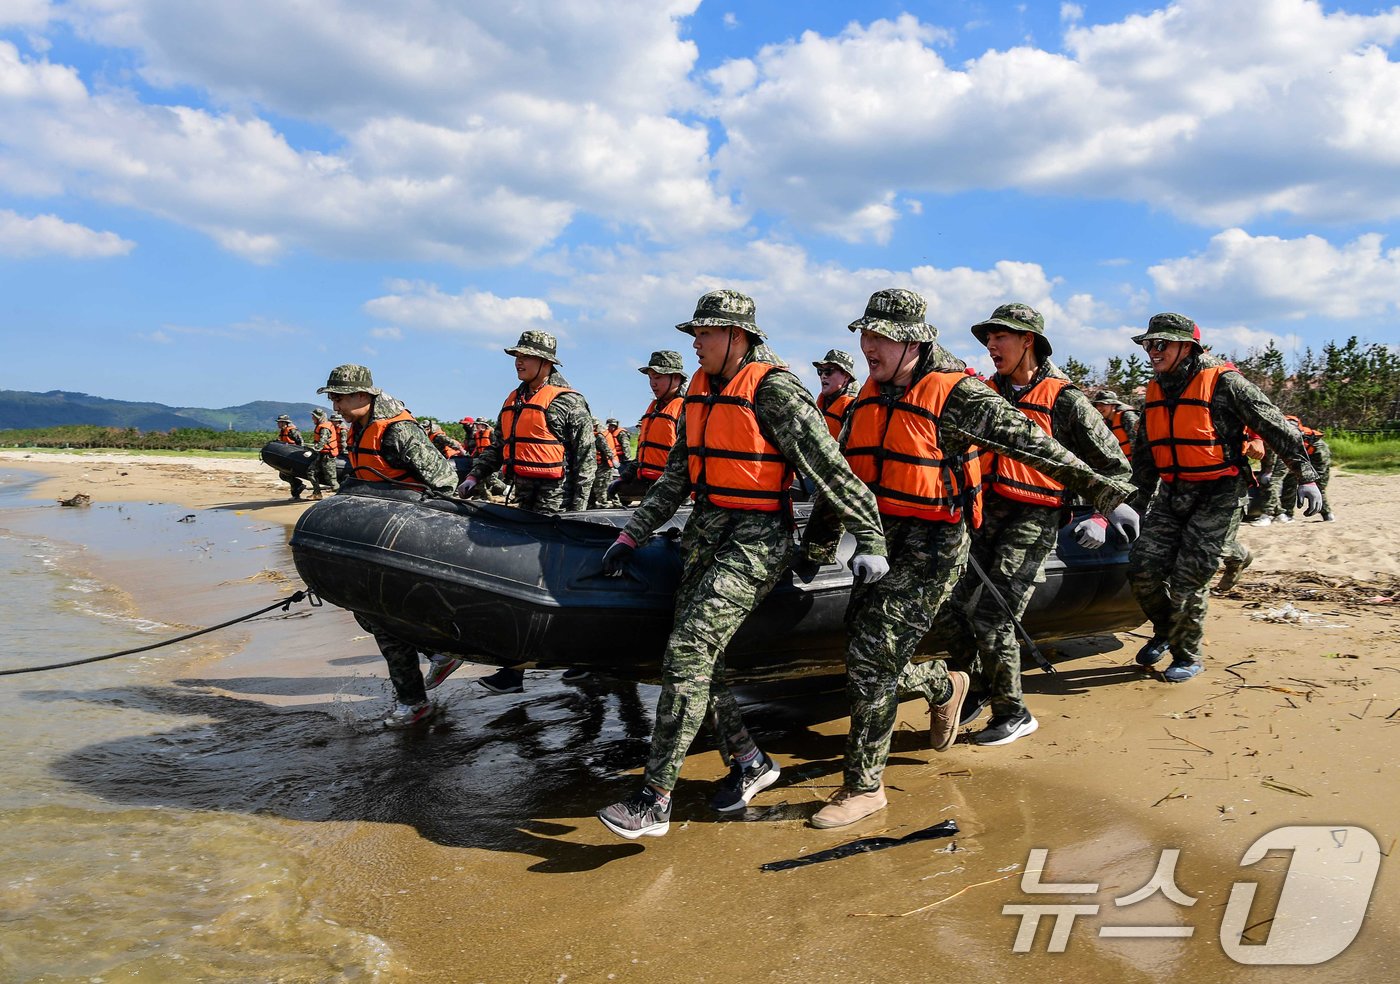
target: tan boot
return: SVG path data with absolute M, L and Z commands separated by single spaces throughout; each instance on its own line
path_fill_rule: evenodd
M 1230 591 L 1236 584 L 1241 573 L 1252 564 L 1252 554 L 1247 548 L 1243 548 L 1243 558 L 1228 558 L 1223 563 L 1223 573 L 1215 589 L 1218 594 Z
M 935 751 L 944 752 L 953 745 L 957 737 L 962 709 L 970 684 L 970 679 L 967 673 L 960 671 L 950 671 L 948 676 L 952 689 L 952 695 L 942 703 L 933 706 L 930 711 L 930 744 Z
M 827 803 L 814 814 L 810 821 L 813 827 L 824 829 L 839 827 L 855 823 L 887 807 L 887 799 L 882 786 L 876 790 L 869 792 L 855 792 L 844 787 L 838 790 L 828 799 Z

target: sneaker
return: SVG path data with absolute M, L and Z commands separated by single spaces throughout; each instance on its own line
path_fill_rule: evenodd
M 644 786 L 640 791 L 629 798 L 598 811 L 597 818 L 611 831 L 621 837 L 632 840 L 642 836 L 663 836 L 669 831 L 670 803 L 663 807 L 658 805 L 656 792 L 649 786 Z
M 1273 519 L 1269 516 L 1265 515 L 1247 521 L 1248 525 L 1256 527 L 1265 527 L 1271 525 Z
M 1280 523 L 1291 523 L 1295 520 L 1291 514 L 1284 513 L 1276 517 L 1276 521 Z
M 1164 679 L 1168 682 L 1177 683 L 1189 680 L 1203 672 L 1203 664 L 1189 660 L 1174 660 L 1170 666 L 1163 673 Z
M 952 746 L 956 738 L 963 705 L 970 685 L 970 679 L 967 673 L 960 671 L 952 671 L 947 675 L 952 692 L 944 701 L 931 707 L 930 714 L 930 745 L 936 751 L 945 751 Z
M 1154 635 L 1139 651 L 1136 656 L 1136 661 L 1139 666 L 1151 667 L 1161 660 L 1168 650 L 1169 644 L 1167 639 L 1158 635 Z
M 416 705 L 397 704 L 383 718 L 381 723 L 385 729 L 404 729 L 428 720 L 436 714 L 439 708 L 433 701 L 428 700 Z
M 1215 590 L 1222 593 L 1231 590 L 1236 584 L 1242 571 L 1250 566 L 1253 560 L 1252 553 L 1245 547 L 1243 559 L 1230 558 L 1223 563 L 1223 572 Z
M 720 788 L 711 801 L 711 808 L 722 813 L 741 811 L 756 794 L 773 785 L 780 776 L 780 767 L 767 753 L 760 752 L 760 757 L 754 764 L 744 770 L 736 763 L 732 766 L 729 774 L 720 784 Z
M 979 693 L 975 694 L 970 693 L 965 699 L 959 721 L 959 727 L 965 727 L 979 718 L 983 710 L 988 706 L 990 699 L 988 695 Z
M 1023 709 L 1018 713 L 1010 715 L 994 715 L 985 728 L 970 737 L 971 743 L 984 746 L 992 746 L 1009 744 L 1019 738 L 1035 732 L 1038 728 L 1038 723 L 1028 709 Z
M 430 691 L 435 689 L 453 673 L 463 665 L 465 661 L 459 658 L 435 656 L 430 657 L 429 668 L 424 674 L 424 683 L 425 689 Z
M 524 672 L 518 669 L 505 667 L 492 674 L 478 679 L 477 683 L 496 694 L 510 694 L 523 692 Z
M 876 790 L 869 792 L 855 792 L 844 787 L 836 791 L 809 821 L 812 826 L 821 829 L 826 829 L 845 826 L 863 819 L 887 807 L 887 799 L 882 786 Z
M 561 681 L 569 683 L 579 682 L 587 679 L 591 676 L 591 672 L 584 668 L 578 667 L 574 667 L 565 670 L 561 675 Z

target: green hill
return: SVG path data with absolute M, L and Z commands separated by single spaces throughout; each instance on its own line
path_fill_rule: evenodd
M 163 404 L 104 399 L 86 394 L 62 391 L 37 392 L 0 390 L 0 429 L 23 429 L 87 424 L 149 431 L 201 427 L 218 430 L 255 431 L 275 430 L 275 418 L 286 413 L 302 428 L 309 427 L 311 410 L 318 405 L 302 402 L 254 401 L 243 405 L 223 408 L 171 407 Z

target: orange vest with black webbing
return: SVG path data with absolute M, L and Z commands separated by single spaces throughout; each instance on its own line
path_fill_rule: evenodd
M 1125 457 L 1131 460 L 1131 451 L 1133 435 L 1129 433 L 1124 422 L 1124 407 L 1115 407 L 1105 419 L 1110 430 L 1116 438 Z
M 492 442 L 493 432 L 491 428 L 488 427 L 475 431 L 474 438 L 473 455 L 479 455 L 489 448 Z
M 1323 432 L 1303 424 L 1298 416 L 1290 415 L 1285 415 L 1285 419 L 1290 422 L 1296 424 L 1303 437 L 1306 452 L 1310 455 L 1316 453 L 1315 438 L 1323 436 Z
M 824 398 L 818 397 L 817 404 L 822 413 L 828 429 L 833 438 L 837 438 L 844 423 L 850 408 L 855 403 L 855 397 L 845 393 L 841 393 L 831 398 L 829 402 L 824 402 Z
M 451 459 L 459 456 L 465 453 L 461 446 L 457 444 L 453 438 L 440 428 L 433 426 L 426 433 L 430 440 L 446 458 Z
M 726 508 L 759 511 L 779 511 L 787 502 L 794 471 L 776 446 L 762 433 L 753 404 L 758 386 L 767 375 L 780 367 L 768 363 L 752 362 L 740 369 L 719 394 L 712 392 L 708 374 L 701 370 L 692 377 L 685 398 L 685 409 L 688 467 L 693 498 Z
M 874 492 L 881 515 L 916 518 L 957 524 L 968 511 L 974 527 L 981 524 L 981 475 L 975 448 L 965 455 L 945 456 L 939 444 L 940 422 L 948 396 L 954 386 L 968 377 L 964 373 L 933 371 L 921 378 L 900 397 L 882 395 L 874 378 L 868 378 L 854 399 L 843 452 L 853 472 Z
M 677 393 L 658 408 L 656 399 L 652 401 L 641 419 L 637 449 L 638 455 L 638 478 L 653 480 L 659 478 L 664 470 L 671 448 L 675 442 L 678 422 L 685 399 Z
M 336 426 L 327 420 L 321 420 L 316 423 L 314 431 L 316 443 L 321 445 L 319 452 L 332 457 L 340 456 L 341 448 L 340 435 Z
M 615 449 L 615 443 L 604 434 L 595 434 L 595 458 L 599 469 L 607 470 L 618 466 L 618 460 Z
M 1224 372 L 1236 371 L 1224 365 L 1202 369 L 1193 377 L 1180 396 L 1174 399 L 1167 398 L 1155 379 L 1148 384 L 1142 425 L 1160 478 L 1164 481 L 1206 481 L 1240 474 L 1240 462 L 1233 448 L 1229 454 L 1210 417 L 1210 407 L 1219 378 Z
M 990 468 L 987 483 L 993 491 L 1010 500 L 1039 506 L 1061 506 L 1066 500 L 1065 486 L 1038 470 L 1004 455 L 997 455 Z M 1054 436 L 1051 413 L 1055 401 L 1066 386 L 1070 384 L 1068 380 L 1046 376 L 1035 384 L 1026 388 L 1008 400 L 1048 436 Z
M 502 472 L 507 481 L 517 478 L 541 480 L 561 479 L 565 476 L 565 443 L 549 429 L 545 411 L 559 395 L 577 391 L 564 387 L 545 385 L 524 398 L 518 389 L 509 392 L 500 412 L 499 425 L 503 435 Z
M 277 439 L 280 443 L 294 444 L 298 443 L 294 435 L 295 425 L 289 424 L 279 424 L 279 431 Z
M 415 418 L 405 410 L 391 417 L 374 419 L 362 429 L 352 428 L 351 442 L 348 450 L 349 468 L 347 473 L 348 477 L 367 482 L 392 481 L 417 489 L 423 489 L 427 486 L 416 473 L 390 464 L 383 456 L 382 446 L 384 435 L 390 425 L 404 421 L 410 422 L 417 426 Z

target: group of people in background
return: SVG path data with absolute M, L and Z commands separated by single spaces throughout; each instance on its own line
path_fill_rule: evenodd
M 783 576 L 805 577 L 834 559 L 843 530 L 855 539 L 846 667 L 850 714 L 842 787 L 810 818 L 815 827 L 844 827 L 886 807 L 883 776 L 900 697 L 919 695 L 929 704 L 929 746 L 942 752 L 988 706 L 990 719 L 968 739 L 984 747 L 1011 744 L 1040 727 L 1023 700 L 1017 626 L 1067 516 L 1074 539 L 1087 550 L 1131 543 L 1128 581 L 1153 630 L 1135 661 L 1148 670 L 1170 655 L 1160 679 L 1180 683 L 1200 674 L 1207 587 L 1233 542 L 1253 476 L 1245 442 L 1256 441 L 1280 474 L 1281 502 L 1330 517 L 1319 483 L 1318 446 L 1236 370 L 1204 350 L 1199 327 L 1180 313 L 1155 314 L 1138 337 L 1154 369 L 1140 411 L 1103 390 L 1090 398 L 1055 365 L 1043 316 L 1027 304 L 1006 303 L 969 330 L 986 349 L 994 372 L 983 378 L 941 345 L 919 294 L 893 287 L 874 293 L 847 329 L 857 334 L 864 373 L 849 352 L 834 348 L 813 363 L 822 385 L 815 397 L 768 344 L 751 298 L 733 289 L 708 292 L 678 329 L 691 337 L 699 368 L 687 376 L 680 353 L 659 348 L 642 367 L 653 397 L 641 419 L 635 453 L 615 418 L 602 424 L 564 377 L 554 336 L 527 330 L 511 349 L 517 383 L 507 392 L 493 427 L 470 421 L 471 449 L 419 423 L 359 365 L 339 365 L 322 388 L 347 426 L 348 477 L 468 498 L 504 481 L 516 507 L 550 515 L 608 505 L 619 478 L 634 484 L 641 501 L 601 560 L 605 574 L 622 575 L 636 550 L 684 504 L 692 506 L 680 540 L 683 566 L 645 771 L 636 793 L 597 812 L 605 827 L 626 839 L 667 833 L 673 791 L 690 745 L 707 719 L 731 768 L 710 803 L 720 813 L 739 811 L 781 774 L 777 761 L 759 747 L 725 681 L 725 650 L 741 623 Z M 406 728 L 438 713 L 430 695 L 462 662 L 430 653 L 426 675 L 413 648 L 357 614 L 386 657 L 397 700 L 383 724 Z M 519 692 L 524 674 L 518 666 L 494 673 L 498 692 Z M 813 499 L 811 517 L 800 531 L 792 513 L 794 489 Z M 948 659 L 918 659 L 931 632 Z

